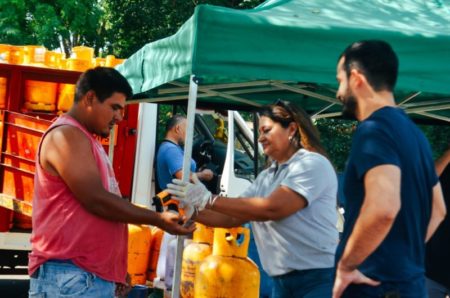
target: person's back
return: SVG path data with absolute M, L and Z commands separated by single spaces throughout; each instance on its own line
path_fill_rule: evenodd
M 360 271 L 369 277 L 382 282 L 403 282 L 422 276 L 424 272 L 424 243 L 431 212 L 432 188 L 436 183 L 436 178 L 429 145 L 421 131 L 417 128 L 403 111 L 398 108 L 390 107 L 384 107 L 374 113 L 359 125 L 355 134 L 353 144 L 358 145 L 352 147 L 344 183 L 344 190 L 347 201 L 345 206 L 346 214 L 346 219 L 342 241 L 338 250 L 338 255 L 341 255 L 357 217 L 364 199 L 364 185 L 353 181 L 361 179 L 361 171 L 372 163 L 385 163 L 397 165 L 401 170 L 401 208 L 389 233 L 380 245 L 359 267 Z

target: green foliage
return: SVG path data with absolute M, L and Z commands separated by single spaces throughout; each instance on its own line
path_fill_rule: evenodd
M 449 148 L 450 142 L 450 125 L 420 125 L 420 127 L 429 141 L 433 151 L 433 155 L 434 159 L 436 159 L 441 156 L 444 151 Z
M 354 121 L 335 119 L 329 119 L 325 118 L 316 120 L 315 123 L 320 133 L 322 143 L 326 150 L 333 164 L 338 172 L 341 172 L 345 170 L 345 165 L 350 151 L 353 132 L 356 128 L 357 123 Z
M 189 19 L 194 12 L 195 8 L 198 4 L 209 4 L 235 8 L 252 8 L 263 2 L 263 0 L 196 0 L 198 1 L 174 0 L 135 0 L 131 1 L 113 0 L 103 0 L 103 6 L 105 10 L 105 26 L 107 30 L 108 46 L 108 52 L 120 57 L 128 57 L 147 43 L 169 36 L 175 33 L 185 21 Z
M 79 45 L 84 45 L 94 47 L 97 51 L 104 46 L 105 41 L 102 33 L 101 18 L 103 14 L 101 7 L 98 1 L 85 0 L 56 0 L 52 1 L 36 0 L 10 0 L 7 5 L 1 4 L 2 8 L 0 12 L 0 43 L 22 44 L 36 44 L 43 45 L 51 50 L 60 48 L 65 52 L 66 56 L 70 55 L 72 47 Z
M 59 0 L 53 1 L 29 0 L 30 25 L 34 33 L 39 44 L 42 44 L 51 50 L 59 47 L 63 49 L 67 56 L 70 55 L 72 47 L 79 45 L 84 45 L 93 47 L 98 49 L 103 46 L 102 40 L 98 38 L 98 29 L 102 12 L 98 2 L 89 0 Z
M 315 122 L 320 132 L 322 142 L 326 149 L 333 164 L 338 172 L 341 172 L 345 170 L 345 164 L 350 152 L 353 132 L 356 128 L 357 122 L 335 119 L 320 119 Z M 450 142 L 450 125 L 419 125 L 419 128 L 423 131 L 431 146 L 433 153 L 433 158 L 436 159 L 441 156 L 444 151 L 449 148 Z
M 11 0 L 7 1 L 3 0 L 0 0 L 2 2 L 0 6 L 0 43 L 3 43 L 17 45 L 35 43 L 36 40 L 29 25 L 27 21 L 27 5 L 25 0 Z

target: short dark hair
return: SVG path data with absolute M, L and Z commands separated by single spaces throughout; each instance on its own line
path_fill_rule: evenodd
M 79 102 L 84 95 L 90 90 L 94 91 L 99 101 L 102 102 L 111 96 L 114 92 L 122 93 L 126 96 L 126 100 L 132 97 L 132 89 L 128 82 L 118 71 L 113 68 L 105 67 L 95 67 L 97 68 L 90 69 L 84 72 L 80 77 L 76 85 L 75 102 Z
M 397 80 L 399 63 L 398 58 L 391 46 L 387 42 L 380 40 L 366 40 L 356 42 L 347 47 L 338 59 L 345 58 L 344 67 L 348 78 L 350 75 L 351 69 L 358 69 L 366 77 L 368 82 L 375 91 L 383 91 L 381 90 L 393 91 Z
M 186 117 L 182 115 L 178 114 L 174 114 L 166 123 L 166 132 L 170 131 L 171 129 L 180 123 L 184 120 L 186 119 Z

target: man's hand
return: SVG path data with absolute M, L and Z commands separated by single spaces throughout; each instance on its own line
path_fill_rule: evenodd
M 212 195 L 210 191 L 200 182 L 195 174 L 192 175 L 192 181 L 195 183 L 184 182 L 178 179 L 173 179 L 172 182 L 167 185 L 168 189 L 166 191 L 173 195 L 175 199 L 188 204 L 192 205 L 200 210 L 203 210 L 207 204 L 211 201 Z
M 341 297 L 346 288 L 352 283 L 357 284 L 367 284 L 373 286 L 379 286 L 380 282 L 371 279 L 367 277 L 358 270 L 356 269 L 347 269 L 340 265 L 338 265 L 336 272 L 336 276 L 333 289 L 333 298 L 337 298 Z
M 199 179 L 203 181 L 211 181 L 213 179 L 214 175 L 214 173 L 209 169 L 206 168 L 201 171 L 197 173 L 196 173 Z
M 159 214 L 161 219 L 161 223 L 160 228 L 169 233 L 175 235 L 184 235 L 192 233 L 195 229 L 195 224 L 193 224 L 186 226 L 184 225 L 185 221 L 184 217 L 172 212 L 164 212 Z
M 128 272 L 127 274 L 125 283 L 116 283 L 115 294 L 116 297 L 127 297 L 128 293 L 130 292 L 132 288 L 131 283 L 131 278 Z

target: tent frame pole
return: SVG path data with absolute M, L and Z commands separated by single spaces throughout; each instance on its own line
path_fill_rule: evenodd
M 190 78 L 189 91 L 188 103 L 187 112 L 187 121 L 185 142 L 183 162 L 182 179 L 184 182 L 188 182 L 190 177 L 190 169 L 192 152 L 193 138 L 194 132 L 195 114 L 197 97 L 198 87 L 198 79 L 192 74 Z M 181 274 L 182 257 L 183 253 L 185 236 L 177 236 L 176 256 L 174 268 L 174 272 L 172 288 L 172 298 L 179 298 L 180 294 Z

